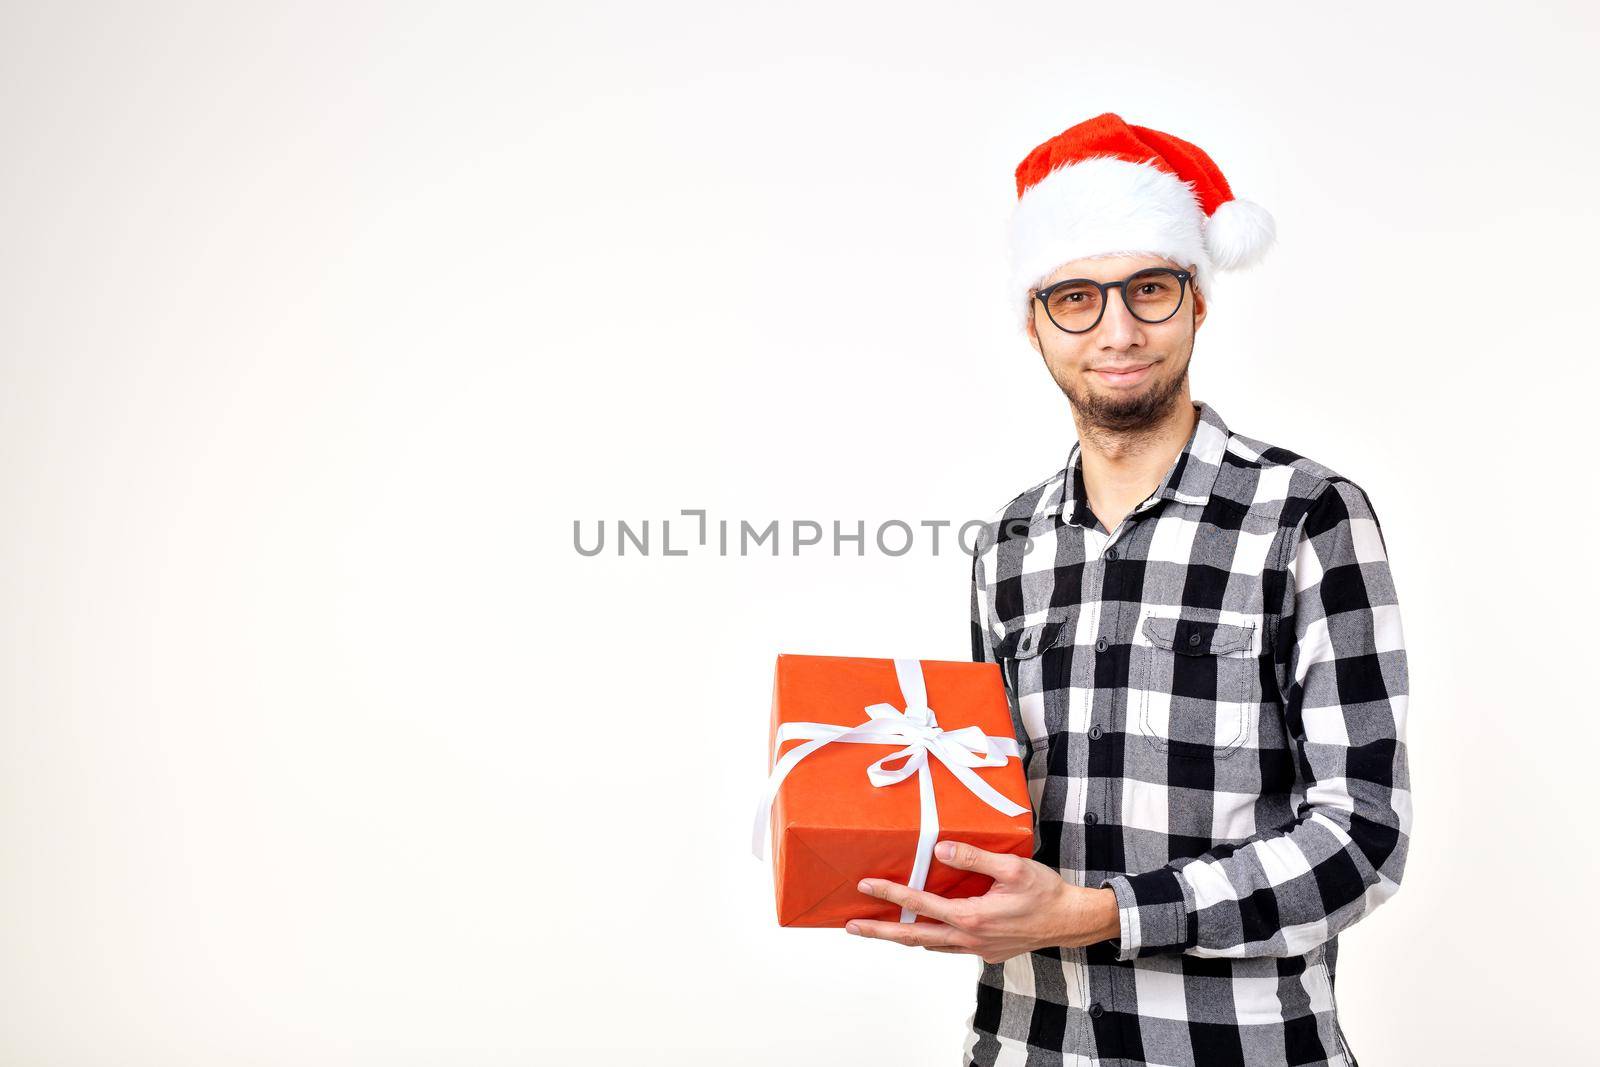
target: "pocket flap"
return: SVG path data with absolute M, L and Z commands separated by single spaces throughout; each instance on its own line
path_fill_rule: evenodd
M 1194 656 L 1225 654 L 1251 648 L 1255 626 L 1182 618 L 1149 616 L 1144 620 L 1143 629 L 1154 645 L 1175 653 Z
M 1035 624 L 1010 631 L 996 648 L 996 655 L 1002 659 L 1021 659 L 1032 658 L 1055 646 L 1064 634 L 1064 622 L 1056 621 Z

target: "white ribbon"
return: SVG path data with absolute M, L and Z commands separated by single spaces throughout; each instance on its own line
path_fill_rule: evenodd
M 939 829 L 929 753 L 941 760 L 964 786 L 993 808 L 1013 817 L 1029 810 L 1006 797 L 973 772 L 974 767 L 1003 765 L 1009 757 L 1020 756 L 1016 738 L 988 736 L 976 725 L 952 731 L 941 729 L 928 703 L 920 660 L 895 658 L 894 665 L 906 708 L 902 711 L 885 702 L 865 707 L 869 720 L 855 727 L 809 722 L 782 722 L 775 735 L 773 757 L 775 764 L 757 812 L 753 837 L 753 854 L 764 861 L 771 806 L 785 777 L 804 758 L 830 742 L 906 746 L 867 767 L 868 779 L 875 788 L 896 784 L 914 773 L 918 775 L 921 806 L 919 839 L 909 886 L 919 891 L 924 887 Z M 794 747 L 779 760 L 777 754 L 784 741 L 796 738 L 812 739 L 806 744 Z M 908 906 L 901 907 L 900 922 L 915 922 L 915 912 Z M 884 765 L 902 757 L 908 757 L 902 766 L 890 770 Z

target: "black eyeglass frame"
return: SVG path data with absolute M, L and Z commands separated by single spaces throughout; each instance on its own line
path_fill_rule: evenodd
M 1047 317 L 1057 329 L 1073 334 L 1087 333 L 1095 329 L 1103 318 L 1109 299 L 1108 289 L 1119 289 L 1124 305 L 1135 319 L 1145 324 L 1156 324 L 1167 321 L 1183 307 L 1185 293 L 1193 277 L 1192 272 L 1166 267 L 1149 267 L 1138 270 L 1121 281 L 1101 282 L 1089 278 L 1066 279 L 1034 292 L 1034 298 L 1044 306 Z M 1156 320 L 1150 320 L 1140 317 L 1126 300 L 1126 285 L 1135 279 L 1153 273 L 1165 273 L 1176 277 L 1180 283 L 1180 295 L 1178 303 L 1168 315 Z M 1093 323 L 1082 329 L 1070 329 L 1063 326 L 1050 315 L 1048 301 L 1053 292 L 1062 287 L 1075 284 L 1087 284 L 1095 286 L 1099 290 L 1100 302 L 1099 311 Z

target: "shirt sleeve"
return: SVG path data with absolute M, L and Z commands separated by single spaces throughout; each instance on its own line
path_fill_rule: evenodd
M 1294 956 L 1304 954 L 1371 912 L 1399 889 L 1413 820 L 1405 735 L 1408 692 L 1407 665 L 1398 606 L 1379 522 L 1363 489 L 1345 478 L 1326 481 L 1295 531 L 1286 577 L 1285 608 L 1277 633 L 1293 637 L 1278 683 L 1300 805 L 1294 822 L 1145 873 L 1108 877 L 1100 885 L 1115 891 L 1121 926 L 1117 959 L 1181 953 L 1209 957 Z
M 974 551 L 971 574 L 970 624 L 972 659 L 976 662 L 998 662 L 990 619 L 982 551 Z

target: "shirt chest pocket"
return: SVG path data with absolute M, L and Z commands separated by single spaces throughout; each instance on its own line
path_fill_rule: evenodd
M 1072 634 L 1070 621 L 1060 619 L 1025 626 L 1011 631 L 999 645 L 996 652 L 1013 700 L 1013 716 L 1019 739 L 1025 739 L 1034 748 L 1047 746 L 1049 736 L 1060 728 L 1052 711 L 1053 690 L 1059 688 L 1066 652 L 1061 646 Z
M 1023 765 L 1033 811 L 1042 811 L 1052 737 L 1062 728 L 1055 710 L 1060 697 L 1061 673 L 1068 650 L 1061 646 L 1070 640 L 1072 632 L 1070 620 L 1056 620 L 1024 626 L 1011 631 L 995 650 L 1011 696 L 1013 727 L 1023 747 Z
M 1152 747 L 1175 757 L 1206 760 L 1229 757 L 1246 739 L 1248 725 L 1259 698 L 1259 630 L 1255 625 L 1228 623 L 1185 617 L 1145 616 L 1131 650 L 1130 681 L 1138 728 Z

